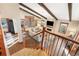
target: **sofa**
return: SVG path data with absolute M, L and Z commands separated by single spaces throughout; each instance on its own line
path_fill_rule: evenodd
M 42 40 L 42 35 L 41 34 L 34 37 L 32 37 L 34 35 L 42 31 L 42 27 L 41 27 L 35 26 L 37 27 L 31 27 L 29 30 L 29 35 L 37 41 L 37 42 L 41 42 Z

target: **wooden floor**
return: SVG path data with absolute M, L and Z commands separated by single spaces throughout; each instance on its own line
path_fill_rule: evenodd
M 9 49 L 10 55 L 11 55 L 16 52 L 26 47 L 27 48 L 38 48 L 39 47 L 39 43 L 33 39 L 28 35 L 27 34 L 26 39 L 25 37 L 23 43 L 19 43 L 19 42 L 15 44 L 15 45 L 10 48 Z

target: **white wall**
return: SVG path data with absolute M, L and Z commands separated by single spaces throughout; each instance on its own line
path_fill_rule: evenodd
M 32 15 L 21 10 L 20 11 L 20 15 L 21 19 L 25 19 L 25 16 L 32 16 Z
M 54 31 L 58 33 L 59 28 L 60 26 L 60 22 L 70 23 L 69 24 L 67 28 L 67 32 L 65 33 L 68 33 L 70 31 L 79 31 L 79 21 L 70 21 L 72 22 L 66 21 L 61 21 L 57 20 L 56 22 L 55 20 Z
M 19 17 L 18 18 L 19 14 L 18 11 L 19 13 L 19 9 L 17 8 L 19 8 L 18 4 L 12 3 L 3 3 L 1 4 L 0 5 L 0 15 L 1 17 L 14 18 L 18 19 Z
M 3 18 L 9 18 L 13 19 L 13 20 L 15 23 L 15 31 L 18 32 L 19 38 L 20 43 L 22 41 L 21 32 L 21 22 L 19 12 L 20 14 L 19 5 L 20 4 L 14 3 L 3 3 L 1 4 L 0 2 L 0 17 Z
M 79 21 L 74 21 L 70 22 L 70 23 L 68 27 L 68 30 L 74 31 L 78 31 L 79 29 L 78 30 L 79 25 Z

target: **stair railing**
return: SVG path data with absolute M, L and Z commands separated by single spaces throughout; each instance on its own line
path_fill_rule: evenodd
M 79 42 L 76 41 L 63 35 L 58 34 L 56 33 L 52 33 L 49 31 L 45 29 L 45 28 L 44 26 L 42 31 L 38 33 L 33 36 L 34 37 L 38 35 L 41 35 L 42 39 L 40 43 L 41 43 L 40 47 L 41 45 L 40 49 L 44 50 L 49 56 L 73 56 L 78 55 L 79 49 Z

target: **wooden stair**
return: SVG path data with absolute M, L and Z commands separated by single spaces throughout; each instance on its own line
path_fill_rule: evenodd
M 11 55 L 14 56 L 48 56 L 48 54 L 44 51 L 40 49 L 27 48 L 25 48 Z

